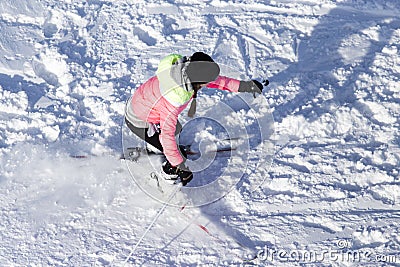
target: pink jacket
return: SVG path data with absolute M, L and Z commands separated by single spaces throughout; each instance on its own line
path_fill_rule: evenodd
M 178 107 L 174 106 L 163 97 L 160 92 L 159 83 L 157 76 L 154 76 L 139 87 L 132 96 L 131 105 L 133 111 L 137 117 L 146 122 L 156 124 L 160 124 L 161 131 L 160 136 L 160 141 L 164 149 L 164 153 L 170 163 L 174 166 L 176 166 L 183 162 L 183 159 L 178 148 L 175 137 L 175 133 L 178 116 L 187 106 L 190 100 L 184 104 Z M 238 92 L 240 81 L 235 79 L 230 78 L 223 76 L 219 76 L 216 80 L 207 84 L 206 87 L 234 92 Z

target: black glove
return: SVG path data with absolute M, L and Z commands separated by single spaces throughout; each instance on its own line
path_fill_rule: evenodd
M 264 80 L 263 83 L 258 82 L 260 81 L 255 80 L 251 80 L 249 81 L 240 81 L 238 92 L 249 92 L 254 94 L 256 93 L 261 94 L 264 86 L 266 86 L 270 83 L 269 82 L 268 80 Z
M 183 163 L 177 166 L 177 174 L 181 181 L 183 186 L 186 186 L 193 178 L 193 174 L 187 166 Z
M 184 162 L 177 166 L 172 166 L 167 159 L 163 164 L 162 167 L 163 171 L 166 175 L 168 180 L 176 180 L 180 179 L 180 182 L 181 180 L 183 186 L 185 186 L 193 179 L 193 175 L 189 168 L 185 166 Z

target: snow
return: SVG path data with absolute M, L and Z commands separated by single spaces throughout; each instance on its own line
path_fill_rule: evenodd
M 221 0 L 203 1 L 181 0 L 134 1 L 6 0 L 0 3 L 0 226 L 1 233 L 0 266 L 121 266 L 126 259 L 128 266 L 244 266 L 248 264 L 263 266 L 395 266 L 400 264 L 399 216 L 400 110 L 399 1 L 395 0 L 312 0 L 302 1 Z M 127 257 L 163 204 L 142 190 L 134 180 L 136 174 L 147 171 L 148 165 L 128 164 L 118 158 L 129 142 L 123 127 L 124 103 L 139 85 L 154 74 L 160 58 L 170 53 L 189 55 L 197 50 L 209 53 L 221 66 L 224 73 L 238 79 L 267 78 L 272 82 L 256 100 L 251 95 L 202 90 L 198 97 L 198 115 L 191 121 L 183 111 L 180 120 L 188 125 L 182 132 L 180 140 L 204 153 L 187 164 L 202 172 L 164 211 L 129 259 Z M 317 253 L 320 257 L 307 261 L 260 257 L 251 263 L 245 263 L 242 257 L 250 251 L 254 254 L 269 251 Z M 212 154 L 216 140 L 240 136 L 236 151 L 228 157 Z M 374 259 L 320 258 L 325 251 L 340 255 L 373 253 Z M 217 182 L 207 184 L 217 174 L 222 177 Z M 184 201 L 189 201 L 183 212 L 179 210 Z M 169 196 L 159 194 L 160 201 Z M 209 230 L 208 235 L 199 225 Z

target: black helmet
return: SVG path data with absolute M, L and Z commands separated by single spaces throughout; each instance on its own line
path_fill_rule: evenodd
M 220 69 L 217 63 L 215 63 L 213 59 L 208 55 L 202 52 L 195 52 L 189 59 L 189 63 L 186 69 L 186 73 L 188 77 L 192 83 L 208 83 L 215 80 L 220 74 Z

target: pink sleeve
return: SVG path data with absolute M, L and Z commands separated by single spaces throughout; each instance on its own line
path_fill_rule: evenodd
M 207 84 L 207 87 L 212 88 L 223 90 L 226 90 L 232 92 L 238 92 L 239 87 L 240 83 L 240 80 L 238 80 L 224 76 L 217 76 L 219 77 L 215 80 Z
M 166 103 L 163 103 L 160 112 L 160 124 L 161 130 L 160 137 L 160 141 L 163 147 L 163 152 L 169 162 L 174 166 L 176 166 L 183 162 L 183 159 L 178 149 L 175 137 L 176 126 L 178 118 L 179 113 L 184 109 L 180 107 L 179 108 L 175 107 L 170 104 L 164 99 L 161 99 Z

